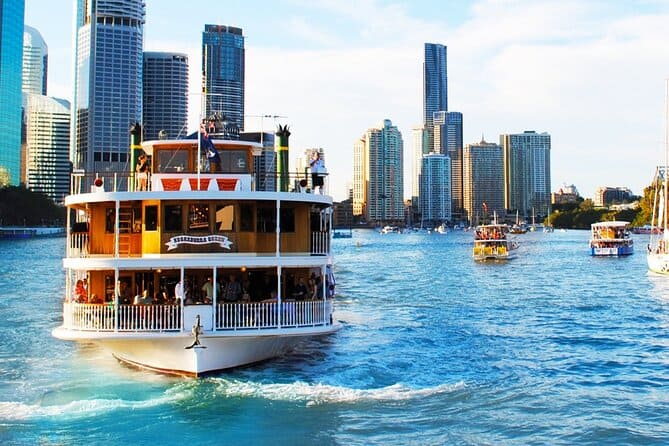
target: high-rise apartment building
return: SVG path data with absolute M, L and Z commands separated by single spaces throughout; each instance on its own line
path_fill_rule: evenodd
M 26 140 L 25 144 L 26 158 L 26 185 L 30 190 L 44 194 L 57 203 L 63 203 L 64 198 L 69 192 L 71 167 L 69 157 L 70 135 L 70 105 L 68 101 L 35 94 L 25 93 L 24 98 Z
M 75 17 L 76 47 L 76 57 L 74 101 L 72 105 L 73 149 L 72 157 L 75 168 L 90 172 L 127 170 L 133 168 L 129 147 L 129 131 L 131 123 L 142 121 L 143 28 L 145 12 L 144 0 L 78 0 Z
M 423 155 L 420 182 L 420 203 L 421 221 L 422 225 L 429 225 L 436 226 L 444 222 L 450 222 L 452 219 L 451 204 L 451 161 L 449 157 L 443 154 L 432 153 L 424 156 Z
M 0 4 L 0 92 L 2 96 L 0 103 L 0 186 L 7 185 L 18 185 L 20 181 L 21 161 L 21 118 L 22 96 L 22 60 L 24 25 L 24 0 L 2 0 Z
M 43 95 L 47 94 L 48 53 L 48 47 L 38 30 L 32 27 L 26 25 L 24 28 L 23 51 L 22 74 L 22 92 Z
M 244 37 L 242 33 L 242 29 L 230 26 L 206 24 L 202 37 L 202 66 L 204 81 L 205 107 L 205 118 L 215 113 L 219 113 L 223 115 L 228 125 L 240 132 L 244 129 L 245 66 Z M 233 134 L 235 132 L 224 132 Z
M 426 141 L 427 133 L 423 124 L 419 126 L 415 126 L 412 130 L 413 153 L 412 156 L 412 191 L 411 195 L 414 206 L 418 206 L 418 202 L 420 187 L 420 176 L 422 165 L 422 157 L 430 151 Z
M 162 52 L 144 52 L 143 59 L 143 125 L 144 139 L 175 139 L 187 136 L 188 106 L 188 77 L 189 71 L 188 56 L 182 53 Z
M 504 195 L 504 160 L 502 147 L 497 144 L 482 141 L 478 143 L 466 145 L 463 150 L 463 189 L 464 207 L 467 217 L 473 226 L 484 220 L 491 221 L 495 212 L 499 219 L 505 218 Z
M 277 181 L 277 155 L 275 149 L 275 133 L 263 131 L 261 132 L 246 132 L 240 133 L 240 140 L 245 141 L 250 141 L 258 143 L 262 145 L 262 151 L 260 156 L 254 156 L 255 187 L 259 191 L 276 191 Z
M 354 144 L 354 178 L 353 201 L 354 215 L 362 215 L 366 221 L 383 222 L 399 222 L 404 220 L 403 185 L 403 142 L 401 133 L 396 126 L 393 126 L 391 120 L 387 119 L 378 127 L 368 129 L 364 135 Z
M 551 144 L 551 136 L 545 132 L 526 131 L 519 134 L 504 134 L 500 136 L 500 143 L 504 151 L 504 159 L 505 179 L 504 183 L 505 201 L 505 206 L 508 211 L 513 213 L 517 212 L 526 218 L 533 214 L 539 217 L 545 217 L 550 214 L 551 204 L 550 152 Z
M 423 121 L 427 134 L 428 147 L 434 147 L 433 116 L 436 111 L 448 111 L 447 72 L 447 48 L 445 45 L 432 43 L 424 43 L 424 50 L 423 79 Z
M 463 134 L 463 117 L 461 112 L 436 111 L 433 115 L 434 141 L 434 152 L 448 155 L 451 161 L 451 193 L 452 199 L 451 208 L 454 220 L 459 220 L 463 218 L 464 211 L 463 202 L 463 172 L 462 168 Z

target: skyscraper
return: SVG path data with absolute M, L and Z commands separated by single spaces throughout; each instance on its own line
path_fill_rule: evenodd
M 354 145 L 354 188 L 353 197 L 354 215 L 362 215 L 367 221 L 386 222 L 399 222 L 404 220 L 403 187 L 403 143 L 401 133 L 387 118 L 379 127 L 369 129 Z
M 447 48 L 445 45 L 432 43 L 425 43 L 424 48 L 423 83 L 423 120 L 427 133 L 428 147 L 434 147 L 433 116 L 436 111 L 448 111 L 447 74 Z
M 534 213 L 534 215 L 544 217 L 550 214 L 551 194 L 550 159 L 551 138 L 549 134 L 545 132 L 526 131 L 519 134 L 506 134 L 500 135 L 500 143 L 504 151 L 504 181 L 505 207 L 511 212 L 517 212 L 527 218 Z
M 420 184 L 420 202 L 421 220 L 423 224 L 431 224 L 435 226 L 452 219 L 451 204 L 451 161 L 449 157 L 443 154 L 432 153 L 422 157 L 422 164 Z
M 505 217 L 504 198 L 504 175 L 503 152 L 501 145 L 482 141 L 478 143 L 466 145 L 463 150 L 463 187 L 464 209 L 471 224 L 476 225 L 485 218 L 490 220 L 495 212 L 499 218 Z
M 412 160 L 413 158 L 412 171 L 412 203 L 414 206 L 418 206 L 418 202 L 420 187 L 420 176 L 422 165 L 422 160 L 423 156 L 430 152 L 427 146 L 426 137 L 427 136 L 424 125 L 414 126 L 412 130 L 413 151 Z
M 0 4 L 0 90 L 2 97 L 0 101 L 0 185 L 18 185 L 20 180 L 21 133 L 22 81 L 22 60 L 24 21 L 24 0 L 2 0 Z
M 172 139 L 187 136 L 188 107 L 188 56 L 182 53 L 160 52 L 144 52 L 143 79 L 143 125 L 144 139 L 158 139 L 163 137 Z
M 23 71 L 22 90 L 25 93 L 29 93 L 43 95 L 47 94 L 48 51 L 48 48 L 39 31 L 32 27 L 24 25 L 23 53 L 23 60 L 22 67 Z
M 76 42 L 75 88 L 72 109 L 74 151 L 73 156 L 74 167 L 91 172 L 108 170 L 117 171 L 132 169 L 129 147 L 129 129 L 131 124 L 142 120 L 142 99 L 143 31 L 145 5 L 143 0 L 78 0 L 75 20 Z
M 26 185 L 30 190 L 44 194 L 57 203 L 62 203 L 65 195 L 69 194 L 70 176 L 69 143 L 70 137 L 70 104 L 65 100 L 52 98 L 42 95 L 26 93 L 24 106 L 26 119 L 26 162 L 27 166 Z
M 463 217 L 463 177 L 462 162 L 463 140 L 463 120 L 462 113 L 458 112 L 436 111 L 433 116 L 434 140 L 434 152 L 448 155 L 451 161 L 451 194 L 452 198 L 451 209 L 453 214 L 453 218 L 458 220 Z
M 240 131 L 244 130 L 245 63 L 244 39 L 241 28 L 222 25 L 216 25 L 206 24 L 202 37 L 202 67 L 204 84 L 205 104 L 205 117 L 209 117 L 214 113 L 221 113 L 229 125 Z

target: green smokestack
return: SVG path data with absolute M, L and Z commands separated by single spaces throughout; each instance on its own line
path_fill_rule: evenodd
M 287 192 L 289 183 L 289 140 L 290 132 L 287 124 L 283 126 L 279 125 L 275 135 L 279 137 L 277 151 L 277 171 L 279 182 L 278 187 L 278 191 Z
M 138 162 L 138 158 L 143 151 L 141 145 L 142 127 L 140 123 L 136 122 L 131 125 L 130 132 L 130 151 L 131 157 L 129 165 L 130 173 L 130 179 L 129 190 L 135 190 L 135 169 Z

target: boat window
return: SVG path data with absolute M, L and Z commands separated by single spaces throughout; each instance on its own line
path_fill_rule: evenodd
M 108 208 L 106 209 L 105 220 L 105 232 L 110 233 L 114 233 L 115 221 L 115 209 L 113 208 Z
M 257 220 L 257 227 L 256 232 L 276 232 L 276 209 L 272 207 L 258 207 L 256 212 Z
M 141 208 L 132 208 L 132 232 L 135 233 L 141 233 L 142 229 L 142 217 Z M 122 212 L 121 215 L 123 215 Z
M 188 159 L 189 157 L 189 150 L 185 149 L 177 149 L 173 150 L 163 149 L 157 151 L 156 171 L 157 173 L 180 172 L 187 171 L 189 167 Z
M 247 152 L 238 150 L 227 150 L 220 153 L 222 160 L 222 168 L 223 172 L 232 173 L 248 173 L 246 153 Z
M 253 210 L 253 206 L 249 204 L 240 204 L 240 231 L 245 232 L 254 232 L 254 220 L 253 218 L 254 214 Z
M 234 231 L 234 205 L 216 205 L 216 212 L 215 216 L 216 220 L 216 230 L 219 232 Z
M 281 208 L 280 213 L 280 229 L 282 233 L 287 232 L 295 232 L 295 208 Z
M 209 227 L 209 205 L 204 203 L 194 203 L 189 206 L 188 225 L 189 223 L 188 229 L 194 231 L 208 231 Z
M 154 205 L 150 206 L 145 206 L 145 231 L 153 231 L 157 230 L 158 220 L 158 210 L 157 212 L 158 207 Z
M 164 210 L 165 232 L 183 232 L 182 209 L 181 205 L 165 205 Z

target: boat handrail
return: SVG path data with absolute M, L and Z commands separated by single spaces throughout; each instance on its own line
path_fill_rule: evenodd
M 120 171 L 86 172 L 77 171 L 71 174 L 70 196 L 85 193 L 110 192 L 126 192 L 163 191 L 169 192 L 194 191 L 277 191 L 281 176 L 277 171 L 248 173 L 242 172 L 198 172 L 184 171 L 147 174 L 148 178 L 140 186 L 138 177 L 134 172 Z M 297 172 L 287 173 L 289 192 L 296 192 L 307 193 L 313 191 L 311 174 Z M 329 190 L 328 174 L 320 174 L 324 177 L 323 193 L 328 196 Z
M 63 306 L 63 326 L 67 329 L 81 331 L 110 332 L 171 332 L 188 331 L 192 327 L 183 327 L 181 305 L 177 304 L 128 305 L 96 304 L 65 302 Z M 254 330 L 276 328 L 293 328 L 329 325 L 333 323 L 331 316 L 333 307 L 333 300 L 319 300 L 297 301 L 288 300 L 281 302 L 253 302 L 217 303 L 214 313 L 214 331 L 237 330 Z

